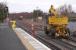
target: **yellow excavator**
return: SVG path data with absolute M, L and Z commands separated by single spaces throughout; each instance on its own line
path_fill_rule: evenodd
M 46 19 L 47 23 L 45 27 L 44 26 L 45 34 L 50 35 L 52 36 L 50 37 L 59 38 L 68 38 L 70 35 L 70 31 L 68 27 L 67 29 L 68 22 L 69 24 L 68 18 L 65 14 L 61 15 L 58 15 L 58 13 L 54 8 L 52 4 L 51 7 L 49 10 L 49 15 Z

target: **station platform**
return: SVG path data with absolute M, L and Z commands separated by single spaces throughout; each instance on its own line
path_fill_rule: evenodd
M 0 50 L 52 50 L 40 42 L 30 35 L 25 31 L 24 30 L 20 28 L 16 28 L 14 29 L 10 28 L 7 24 L 4 24 L 0 25 Z
M 20 28 L 15 28 L 14 30 L 21 41 L 25 47 L 29 50 L 52 50 L 46 46 L 42 43 L 37 40 L 26 32 L 22 29 Z
M 24 46 L 20 40 L 17 36 L 15 32 L 5 23 L 4 24 L 0 24 L 0 50 L 27 50 L 25 46 L 24 48 Z

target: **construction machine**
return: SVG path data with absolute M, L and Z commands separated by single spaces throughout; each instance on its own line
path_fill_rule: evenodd
M 68 17 L 65 15 L 58 15 L 58 13 L 54 8 L 52 4 L 51 7 L 49 10 L 49 15 L 46 19 L 46 26 L 44 27 L 45 33 L 45 34 L 50 35 L 52 36 L 50 37 L 58 38 L 56 37 L 61 38 L 68 38 L 70 35 L 70 31 L 68 27 L 67 29 L 67 26 L 69 22 L 68 21 Z

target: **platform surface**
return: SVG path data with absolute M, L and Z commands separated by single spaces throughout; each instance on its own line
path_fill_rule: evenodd
M 23 45 L 20 40 L 17 36 L 15 32 L 5 23 L 4 24 L 0 24 L 0 50 L 27 50 Z

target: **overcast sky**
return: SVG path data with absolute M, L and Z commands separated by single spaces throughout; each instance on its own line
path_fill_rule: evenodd
M 35 8 L 36 10 L 38 6 L 38 9 L 40 9 L 45 12 L 48 12 L 48 10 L 51 4 L 54 5 L 55 9 L 56 8 L 60 6 L 65 4 L 69 4 L 72 5 L 74 11 L 76 12 L 76 0 L 0 0 L 0 2 L 6 2 L 9 8 L 9 12 L 13 13 L 14 12 L 18 12 L 16 13 L 21 12 L 32 12 Z

